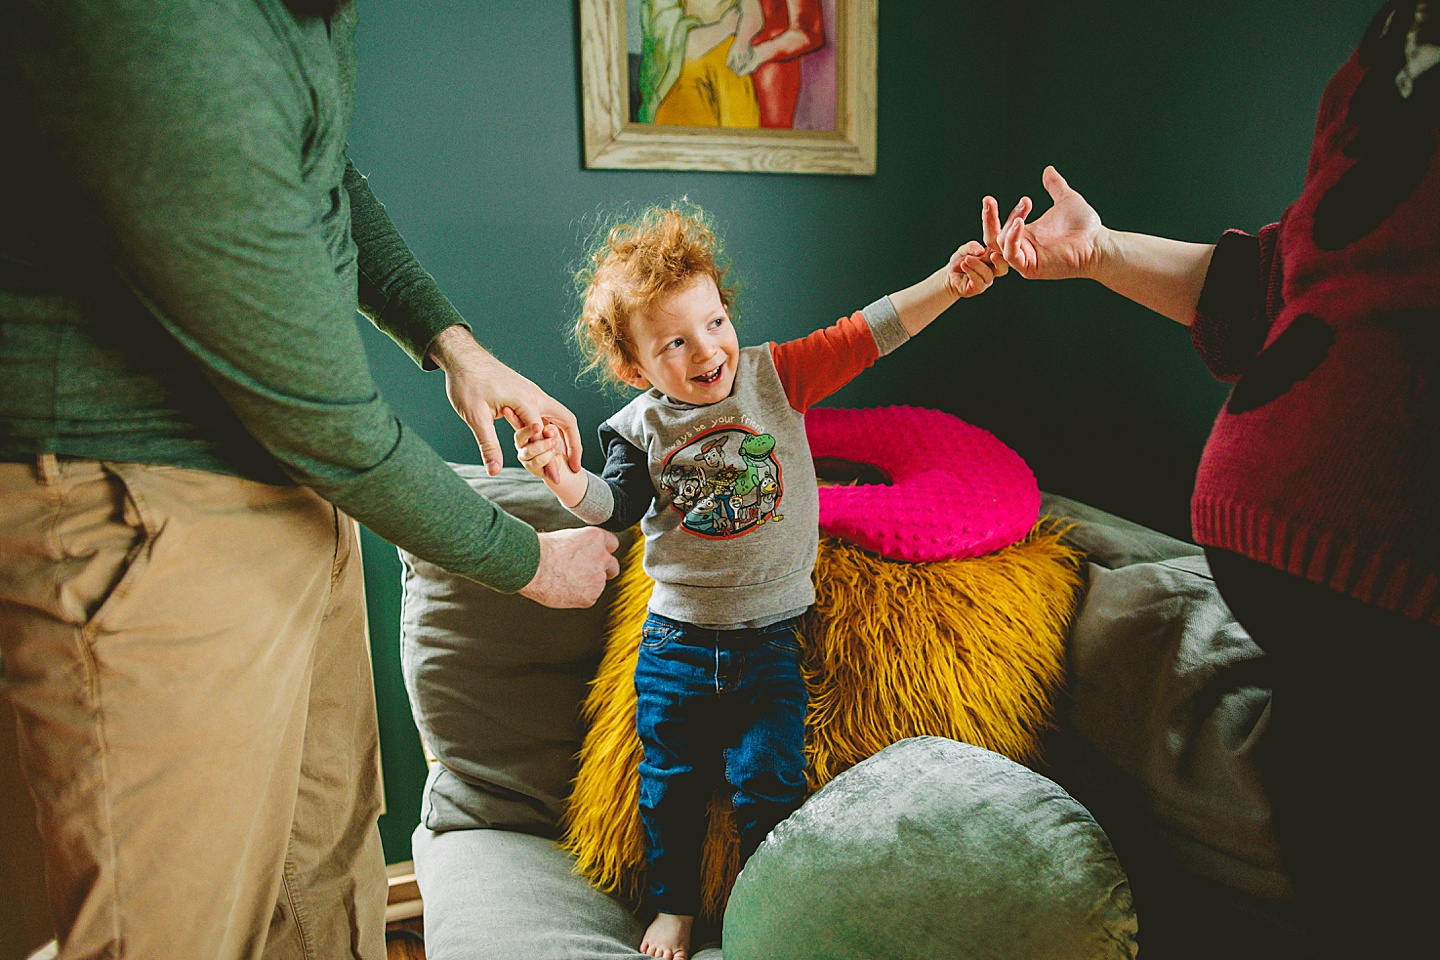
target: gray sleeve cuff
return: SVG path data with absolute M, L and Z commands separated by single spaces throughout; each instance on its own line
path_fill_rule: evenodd
M 886 296 L 864 308 L 862 313 L 870 329 L 878 350 L 879 356 L 887 355 L 909 340 L 910 336 L 897 314 L 889 297 Z
M 614 497 L 608 483 L 586 470 L 587 485 L 585 493 L 581 501 L 573 507 L 568 507 L 571 513 L 588 524 L 597 525 L 609 520 L 614 510 Z

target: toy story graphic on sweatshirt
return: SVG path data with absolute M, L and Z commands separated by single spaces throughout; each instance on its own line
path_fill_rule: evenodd
M 778 508 L 783 495 L 782 472 L 776 450 L 776 437 L 742 425 L 730 425 L 708 430 L 692 438 L 666 457 L 659 484 L 671 500 L 670 507 L 682 515 L 681 527 L 692 534 L 713 539 L 729 539 L 747 534 L 765 523 L 784 520 Z

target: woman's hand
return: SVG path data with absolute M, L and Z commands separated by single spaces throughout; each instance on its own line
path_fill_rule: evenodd
M 997 201 L 987 196 L 982 203 L 982 225 L 989 256 L 1000 256 L 1028 279 L 1091 278 L 1125 297 L 1183 325 L 1192 324 L 1214 250 L 1214 244 L 1199 244 L 1142 234 L 1107 230 L 1093 208 L 1050 166 L 1045 169 L 1043 181 L 1054 205 L 1032 224 L 1024 222 L 1032 207 L 1029 197 L 1022 198 L 1003 227 L 999 222 Z
M 1064 179 L 1051 165 L 1043 173 L 1043 183 L 1053 202 L 1053 206 L 1033 223 L 1026 223 L 1026 217 L 1034 207 L 1030 198 L 1023 197 L 1002 226 L 999 219 L 997 203 L 993 197 L 985 197 L 982 206 L 982 224 L 988 250 L 995 256 L 1001 257 L 1027 279 L 1058 279 L 1095 276 L 1109 236 L 1097 213 Z

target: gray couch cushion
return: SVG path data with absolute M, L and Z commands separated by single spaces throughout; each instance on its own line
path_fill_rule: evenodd
M 1041 514 L 1073 524 L 1068 540 L 1085 551 L 1088 562 L 1110 570 L 1137 563 L 1155 562 L 1182 557 L 1203 556 L 1203 550 L 1194 544 L 1179 540 L 1085 504 L 1054 494 L 1041 492 Z
M 437 833 L 420 826 L 412 835 L 417 877 L 425 902 L 425 951 L 427 960 L 636 960 L 645 925 L 619 900 L 598 891 L 573 871 L 574 860 L 549 840 L 507 830 L 459 830 Z M 719 950 L 712 946 L 692 955 L 695 960 L 724 960 Z
M 495 826 L 553 836 L 569 793 L 581 737 L 579 706 L 598 663 L 610 591 L 590 610 L 551 610 L 517 595 L 502 595 L 403 552 L 402 658 L 404 680 L 422 738 L 441 764 L 432 769 L 422 800 L 421 824 L 435 831 Z M 456 465 L 457 472 L 493 502 L 543 531 L 581 525 L 541 483 L 517 467 L 491 479 L 480 466 Z
M 729 960 L 871 960 L 878 957 L 961 960 L 1094 960 L 1135 957 L 1137 924 L 1126 877 L 1102 829 L 1081 805 L 1055 783 L 995 753 L 955 741 L 928 737 L 900 741 L 838 776 L 777 827 L 741 872 L 725 914 L 724 943 Z
M 1234 619 L 1215 588 L 1202 549 L 1059 496 L 1045 495 L 1041 512 L 1075 522 L 1066 539 L 1087 553 L 1087 587 L 1070 629 L 1066 689 L 1056 733 L 1047 740 L 1048 773 L 1086 804 L 1109 833 L 1134 883 L 1146 956 L 1204 955 L 1213 948 L 1232 956 L 1290 956 L 1296 948 L 1293 895 L 1271 828 L 1269 803 L 1258 774 L 1257 751 L 1267 725 L 1270 692 L 1265 655 Z
M 1068 733 L 1105 761 L 1104 774 L 1112 789 L 1125 781 L 1142 793 L 1159 842 L 1191 871 L 1265 900 L 1286 900 L 1291 894 L 1271 830 L 1269 804 L 1259 779 L 1255 753 L 1267 723 L 1270 693 L 1264 674 L 1264 655 L 1233 618 L 1217 593 L 1203 557 L 1186 557 L 1107 570 L 1096 566 L 1089 571 L 1089 588 L 1071 628 L 1067 706 L 1061 723 Z

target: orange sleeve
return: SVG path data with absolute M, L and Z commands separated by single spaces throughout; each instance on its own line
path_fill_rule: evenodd
M 796 340 L 770 345 L 773 360 L 790 405 L 801 414 L 835 392 L 876 361 L 879 351 L 869 326 L 861 312 L 857 312 L 828 327 Z

